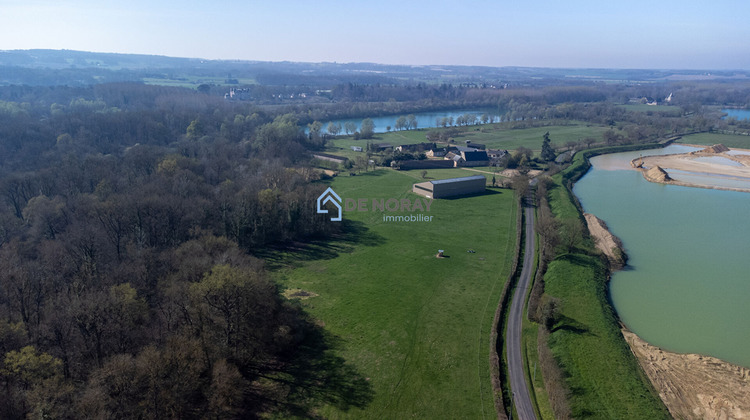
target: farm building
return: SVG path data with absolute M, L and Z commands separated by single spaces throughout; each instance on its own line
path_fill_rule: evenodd
M 474 148 L 475 149 L 484 150 L 486 149 L 486 145 L 477 143 L 473 143 L 471 140 L 467 140 L 465 141 L 466 147 Z
M 574 150 L 570 150 L 572 151 L 567 151 L 563 153 L 562 153 L 555 158 L 555 163 L 558 164 L 562 164 L 571 162 L 575 152 Z
M 486 179 L 483 175 L 477 175 L 473 176 L 430 181 L 419 183 L 413 185 L 413 192 L 426 197 L 436 199 L 481 193 L 485 191 Z
M 496 150 L 492 149 L 489 149 L 486 151 L 488 158 L 493 159 L 498 159 L 504 157 L 509 152 L 506 150 L 499 150 L 501 149 Z
M 423 152 L 427 150 L 431 150 L 437 147 L 435 143 L 420 143 L 416 144 L 399 145 L 394 149 L 403 152 Z
M 449 152 L 450 151 L 458 153 L 465 152 L 472 152 L 480 150 L 480 149 L 469 146 L 452 146 L 449 148 Z
M 461 155 L 462 159 L 465 161 L 457 166 L 487 166 L 489 163 L 489 161 L 487 153 L 483 151 L 473 151 L 463 152 L 462 150 Z
M 390 166 L 401 170 L 424 169 L 454 168 L 454 164 L 452 161 L 423 159 L 424 160 L 413 160 L 393 161 Z
M 393 147 L 391 144 L 387 143 L 375 143 L 377 144 L 373 144 L 372 147 L 375 151 L 384 151 L 388 149 L 392 149 Z
M 448 151 L 444 148 L 440 149 L 436 148 L 429 150 L 425 152 L 426 156 L 432 158 L 440 157 L 444 157 Z

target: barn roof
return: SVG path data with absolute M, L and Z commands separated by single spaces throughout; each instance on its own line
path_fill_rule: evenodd
M 488 157 L 486 152 L 482 151 L 470 151 L 468 152 L 463 152 L 463 156 L 466 161 L 481 161 L 488 160 Z
M 472 176 L 464 177 L 438 180 L 430 181 L 432 184 L 446 184 L 459 182 L 463 182 L 473 180 L 477 180 L 481 179 L 486 181 L 486 178 L 482 175 L 476 175 Z

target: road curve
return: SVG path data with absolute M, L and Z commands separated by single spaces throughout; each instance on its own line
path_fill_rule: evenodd
M 518 283 L 512 298 L 506 333 L 506 346 L 508 367 L 512 394 L 512 402 L 515 406 L 519 420 L 537 419 L 532 405 L 524 372 L 524 363 L 521 349 L 522 343 L 521 339 L 522 321 L 525 298 L 530 284 L 533 270 L 535 247 L 535 235 L 534 210 L 531 206 L 525 205 L 525 247 L 523 265 Z

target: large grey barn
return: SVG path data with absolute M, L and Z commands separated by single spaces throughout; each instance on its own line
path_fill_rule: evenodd
M 457 196 L 475 194 L 484 192 L 486 183 L 486 178 L 482 175 L 476 175 L 465 177 L 430 181 L 419 183 L 413 185 L 413 192 L 426 197 L 435 199 L 440 198 L 445 198 Z

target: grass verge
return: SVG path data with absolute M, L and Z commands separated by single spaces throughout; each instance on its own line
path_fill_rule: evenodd
M 548 344 L 554 356 L 566 374 L 566 382 L 570 391 L 569 404 L 573 418 L 640 419 L 670 418 L 667 411 L 649 384 L 620 333 L 616 318 L 611 308 L 606 302 L 606 269 L 599 258 L 580 254 L 564 254 L 550 263 L 545 279 L 545 293 L 560 300 L 561 306 L 549 338 Z
M 527 380 L 531 387 L 531 397 L 537 411 L 538 418 L 542 420 L 554 420 L 554 414 L 551 407 L 548 394 L 545 388 L 544 381 L 537 348 L 538 346 L 538 330 L 540 326 L 524 317 L 522 329 L 522 336 L 523 350 L 526 361 L 527 371 Z
M 548 345 L 555 359 L 565 374 L 565 385 L 569 391 L 568 399 L 570 414 L 575 418 L 631 419 L 636 418 L 652 419 L 669 418 L 668 412 L 651 386 L 621 335 L 616 315 L 608 300 L 607 283 L 608 274 L 607 268 L 582 229 L 575 240 L 565 240 L 563 248 L 548 266 L 544 279 L 546 297 L 557 299 L 559 303 L 548 339 Z M 564 184 L 575 180 L 585 172 L 587 165 L 584 157 L 579 156 L 569 169 L 553 178 L 555 184 L 549 189 L 548 199 L 553 213 L 563 226 L 582 222 L 576 200 Z

